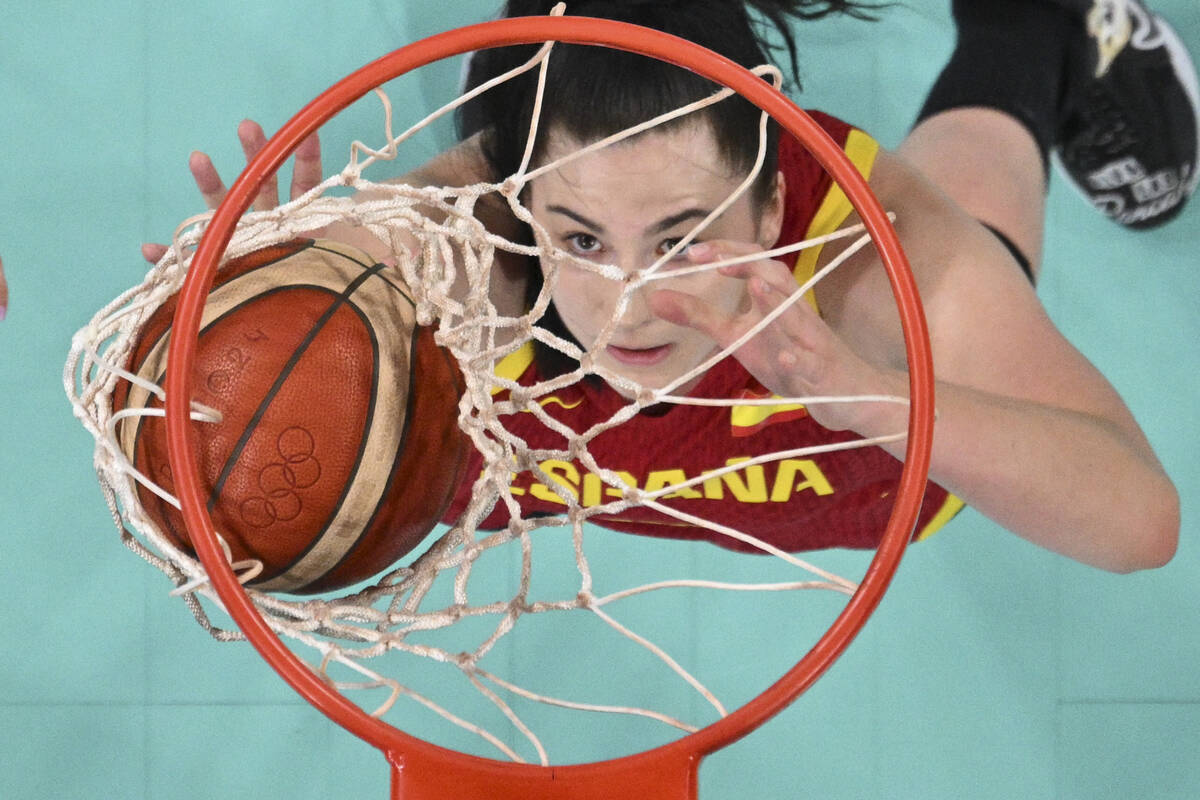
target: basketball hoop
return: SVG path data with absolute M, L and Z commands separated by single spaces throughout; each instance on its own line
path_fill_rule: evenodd
M 814 121 L 759 75 L 699 46 L 661 32 L 620 22 L 586 18 L 547 17 L 498 20 L 455 30 L 408 45 L 356 71 L 319 96 L 279 130 L 240 175 L 206 227 L 181 285 L 168 356 L 165 408 L 172 471 L 184 518 L 209 581 L 237 626 L 285 681 L 329 718 L 382 751 L 392 767 L 392 798 L 431 800 L 444 797 L 493 799 L 592 800 L 624 795 L 681 799 L 696 797 L 699 760 L 757 728 L 807 689 L 843 652 L 877 606 L 899 564 L 920 512 L 930 458 L 933 424 L 933 372 L 926 328 L 915 284 L 889 218 L 845 154 Z M 666 61 L 693 71 L 748 99 L 799 139 L 842 188 L 861 219 L 886 268 L 900 314 L 910 375 L 909 424 L 905 458 L 894 506 L 879 548 L 859 586 L 829 629 L 798 663 L 758 696 L 708 726 L 645 752 L 594 763 L 560 766 L 509 763 L 457 752 L 405 733 L 359 707 L 287 647 L 232 570 L 206 507 L 207 496 L 200 485 L 192 429 L 191 381 L 203 308 L 218 268 L 260 184 L 280 168 L 302 141 L 344 108 L 382 84 L 430 62 L 484 48 L 556 42 L 617 48 Z

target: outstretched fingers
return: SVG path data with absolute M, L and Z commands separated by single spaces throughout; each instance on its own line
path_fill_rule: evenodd
M 763 252 L 756 245 L 721 241 L 698 245 L 688 256 L 694 263 L 716 263 L 746 257 L 742 263 L 714 267 L 722 275 L 740 280 L 744 289 L 741 302 L 735 310 L 668 287 L 651 293 L 647 300 L 652 311 L 666 321 L 702 331 L 724 350 L 732 346 L 751 330 L 757 331 L 732 354 L 763 386 L 782 397 L 841 396 L 876 393 L 889 382 L 885 372 L 860 357 L 821 317 L 801 295 L 791 270 L 781 262 L 755 255 Z M 808 410 L 816 421 L 832 430 L 857 429 L 867 412 L 862 404 L 816 404 Z
M 253 120 L 247 119 L 241 122 L 237 129 L 237 135 L 247 162 L 252 161 L 267 143 L 267 138 L 261 126 Z M 252 203 L 253 210 L 263 211 L 275 208 L 279 203 L 278 180 L 276 175 L 272 174 L 262 181 Z
M 296 199 L 320 184 L 323 176 L 320 140 L 315 132 L 299 144 L 294 154 L 293 173 L 290 189 L 290 199 Z M 189 155 L 188 168 L 207 209 L 216 209 L 227 195 L 228 189 L 209 156 L 202 151 L 194 151 Z M 256 157 L 267 143 L 267 138 L 261 126 L 253 120 L 247 119 L 238 124 L 237 133 L 247 164 Z M 273 174 L 262 182 L 252 202 L 252 209 L 260 211 L 269 210 L 279 206 L 278 178 Z M 151 263 L 156 263 L 167 253 L 167 246 L 157 243 L 146 243 L 141 246 L 142 257 Z
M 791 297 L 798 288 L 790 267 L 779 261 L 762 257 L 762 247 L 752 243 L 725 241 L 715 241 L 698 244 L 689 249 L 688 256 L 690 261 L 697 264 L 714 264 L 725 261 L 738 261 L 716 268 L 721 275 L 742 280 L 746 288 L 748 302 L 741 316 L 747 324 L 755 324 Z M 785 324 L 789 321 L 786 314 L 778 321 Z
M 193 151 L 189 156 L 188 167 L 195 184 L 201 195 L 206 208 L 215 209 L 221 202 L 227 193 L 227 188 L 208 155 L 200 151 Z M 140 249 L 143 259 L 152 264 L 157 264 L 169 250 L 168 246 L 160 243 L 143 243 Z
M 829 373 L 829 361 L 836 353 L 831 333 L 811 307 L 796 295 L 798 288 L 791 270 L 781 262 L 756 256 L 763 250 L 755 244 L 719 241 L 697 245 L 688 253 L 692 263 L 711 263 L 746 258 L 743 262 L 715 268 L 721 275 L 740 280 L 744 289 L 744 300 L 736 311 L 731 312 L 694 295 L 668 288 L 658 290 L 649 295 L 648 302 L 653 313 L 669 322 L 701 331 L 722 348 L 730 348 L 755 327 L 760 329 L 736 350 L 735 357 L 766 386 L 783 396 L 812 392 Z
M 323 175 L 320 144 L 318 134 L 314 133 L 301 142 L 294 153 L 293 174 L 289 192 L 289 199 L 296 199 L 319 184 Z M 238 135 L 247 163 L 253 160 L 267 143 L 267 138 L 262 128 L 257 122 L 247 119 L 238 126 Z M 274 173 L 261 183 L 252 205 L 255 210 L 269 210 L 279 205 L 278 176 Z
M 227 193 L 227 189 L 209 156 L 205 153 L 198 151 L 193 151 L 189 157 L 188 168 L 207 208 L 214 209 L 218 206 Z

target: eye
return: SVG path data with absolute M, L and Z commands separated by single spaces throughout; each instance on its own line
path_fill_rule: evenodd
M 601 242 L 594 236 L 587 233 L 575 233 L 565 237 L 572 251 L 579 254 L 595 254 L 601 250 Z
M 677 245 L 683 239 L 680 237 L 663 240 L 658 247 L 658 255 L 664 255 Z M 687 246 L 675 254 L 674 258 L 686 258 L 687 250 Z

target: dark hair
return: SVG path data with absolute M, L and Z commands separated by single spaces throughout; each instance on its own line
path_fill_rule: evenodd
M 658 60 L 605 47 L 558 44 L 551 54 L 533 163 L 548 140 L 544 132 L 556 130 L 584 143 L 595 141 L 712 94 L 719 87 L 692 72 Z M 876 5 L 845 0 L 567 0 L 570 15 L 607 18 L 661 30 L 704 46 L 749 69 L 768 62 L 768 53 L 781 48 L 771 44 L 769 36 L 773 27 L 787 52 L 793 77 L 799 85 L 795 42 L 788 19 L 816 19 L 837 12 L 868 19 Z M 459 111 L 460 134 L 465 137 L 483 130 L 483 152 L 497 180 L 516 172 L 523 156 L 536 93 L 537 71 L 533 69 L 486 92 Z M 738 95 L 669 124 L 677 126 L 700 119 L 711 127 L 721 159 L 736 172 L 748 173 L 758 157 L 760 110 Z M 538 45 L 487 49 L 473 54 L 467 77 L 468 89 L 529 61 Z M 778 128 L 772 122 L 768 127 L 766 159 L 750 198 L 757 204 L 770 198 L 776 171 Z M 504 17 L 547 15 L 558 0 L 507 0 L 502 13 Z M 573 367 L 559 354 L 539 350 L 539 363 L 547 374 L 558 374 Z M 553 307 L 540 324 L 570 339 Z M 531 271 L 530 297 L 540 290 L 539 272 Z
M 560 129 L 581 142 L 593 141 L 709 95 L 718 87 L 698 75 L 658 60 L 603 47 L 558 44 L 551 58 L 541 119 L 542 130 Z M 768 62 L 768 53 L 782 48 L 787 51 L 793 81 L 799 86 L 796 43 L 788 19 L 814 20 L 836 12 L 869 19 L 877 5 L 847 0 L 574 0 L 566 4 L 569 14 L 629 22 L 667 32 L 718 52 L 748 69 Z M 532 70 L 491 90 L 463 108 L 458 118 L 462 136 L 489 129 L 485 153 L 498 178 L 508 176 L 519 166 L 532 113 L 537 76 Z M 700 112 L 712 126 L 723 158 L 734 168 L 749 168 L 757 157 L 757 109 L 736 97 Z M 492 48 L 474 54 L 468 71 L 467 89 L 527 62 L 538 46 Z M 558 0 L 507 0 L 501 15 L 505 17 L 548 15 Z M 773 171 L 765 169 L 767 187 L 758 198 L 765 200 Z M 772 29 L 783 39 L 780 48 L 771 44 Z

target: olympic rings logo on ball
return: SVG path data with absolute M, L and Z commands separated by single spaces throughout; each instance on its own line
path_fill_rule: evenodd
M 276 445 L 281 460 L 270 463 L 261 469 L 258 476 L 258 486 L 263 495 L 249 498 L 241 503 L 239 510 L 242 518 L 247 524 L 260 528 L 268 527 L 276 522 L 288 522 L 299 516 L 303 508 L 302 500 L 297 490 L 309 488 L 316 484 L 321 474 L 321 464 L 315 457 L 315 441 L 311 433 L 303 428 L 294 426 L 286 429 L 279 434 Z

